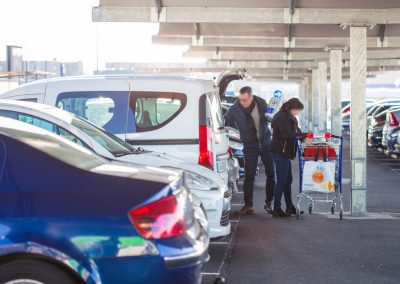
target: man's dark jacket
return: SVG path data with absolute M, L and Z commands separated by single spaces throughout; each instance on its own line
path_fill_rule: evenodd
M 298 138 L 303 138 L 303 135 L 298 127 L 298 123 L 297 119 L 287 112 L 283 111 L 278 111 L 274 116 L 272 120 L 271 124 L 273 131 L 273 137 L 270 148 L 271 152 L 278 153 L 288 158 L 292 159 L 296 156 L 297 146 L 296 139 L 296 135 L 301 136 Z
M 259 97 L 254 95 L 260 118 L 259 125 L 260 132 L 259 135 L 261 141 L 253 141 L 252 137 L 254 136 L 252 130 L 249 126 L 246 116 L 245 112 L 241 106 L 238 99 L 229 109 L 225 115 L 225 125 L 238 129 L 240 133 L 240 137 L 245 147 L 255 147 L 259 146 L 264 147 L 269 146 L 271 139 L 271 133 L 268 127 L 268 122 L 265 116 L 265 109 L 267 108 L 267 104 L 265 100 Z

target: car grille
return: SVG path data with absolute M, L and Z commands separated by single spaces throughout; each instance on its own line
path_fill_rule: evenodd
M 229 211 L 223 211 L 222 214 L 220 222 L 221 227 L 222 226 L 228 226 L 229 224 Z

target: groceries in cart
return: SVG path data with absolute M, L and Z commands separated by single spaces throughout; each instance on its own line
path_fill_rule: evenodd
M 334 214 L 337 200 L 339 200 L 340 207 L 339 214 L 340 219 L 343 219 L 342 187 L 342 149 L 343 137 L 337 136 L 328 133 L 318 136 L 308 132 L 307 137 L 313 142 L 310 144 L 303 143 L 297 138 L 300 178 L 300 182 L 297 209 L 297 220 L 300 216 L 300 207 L 302 199 L 309 200 L 309 213 L 311 214 L 316 202 L 331 204 L 331 213 Z

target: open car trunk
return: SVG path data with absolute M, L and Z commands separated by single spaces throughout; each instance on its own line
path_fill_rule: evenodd
M 221 100 L 225 97 L 225 93 L 229 83 L 235 80 L 242 80 L 245 76 L 246 78 L 246 70 L 244 69 L 237 69 L 239 70 L 230 71 L 225 71 L 221 73 L 216 82 L 219 89 L 219 95 Z

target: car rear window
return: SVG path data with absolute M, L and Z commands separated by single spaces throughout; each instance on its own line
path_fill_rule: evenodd
M 126 129 L 128 118 L 128 101 L 129 99 L 128 92 L 120 91 L 89 91 L 85 92 L 65 92 L 59 94 L 55 105 L 62 109 L 73 113 L 114 134 L 125 134 L 126 131 L 135 132 L 134 129 Z

